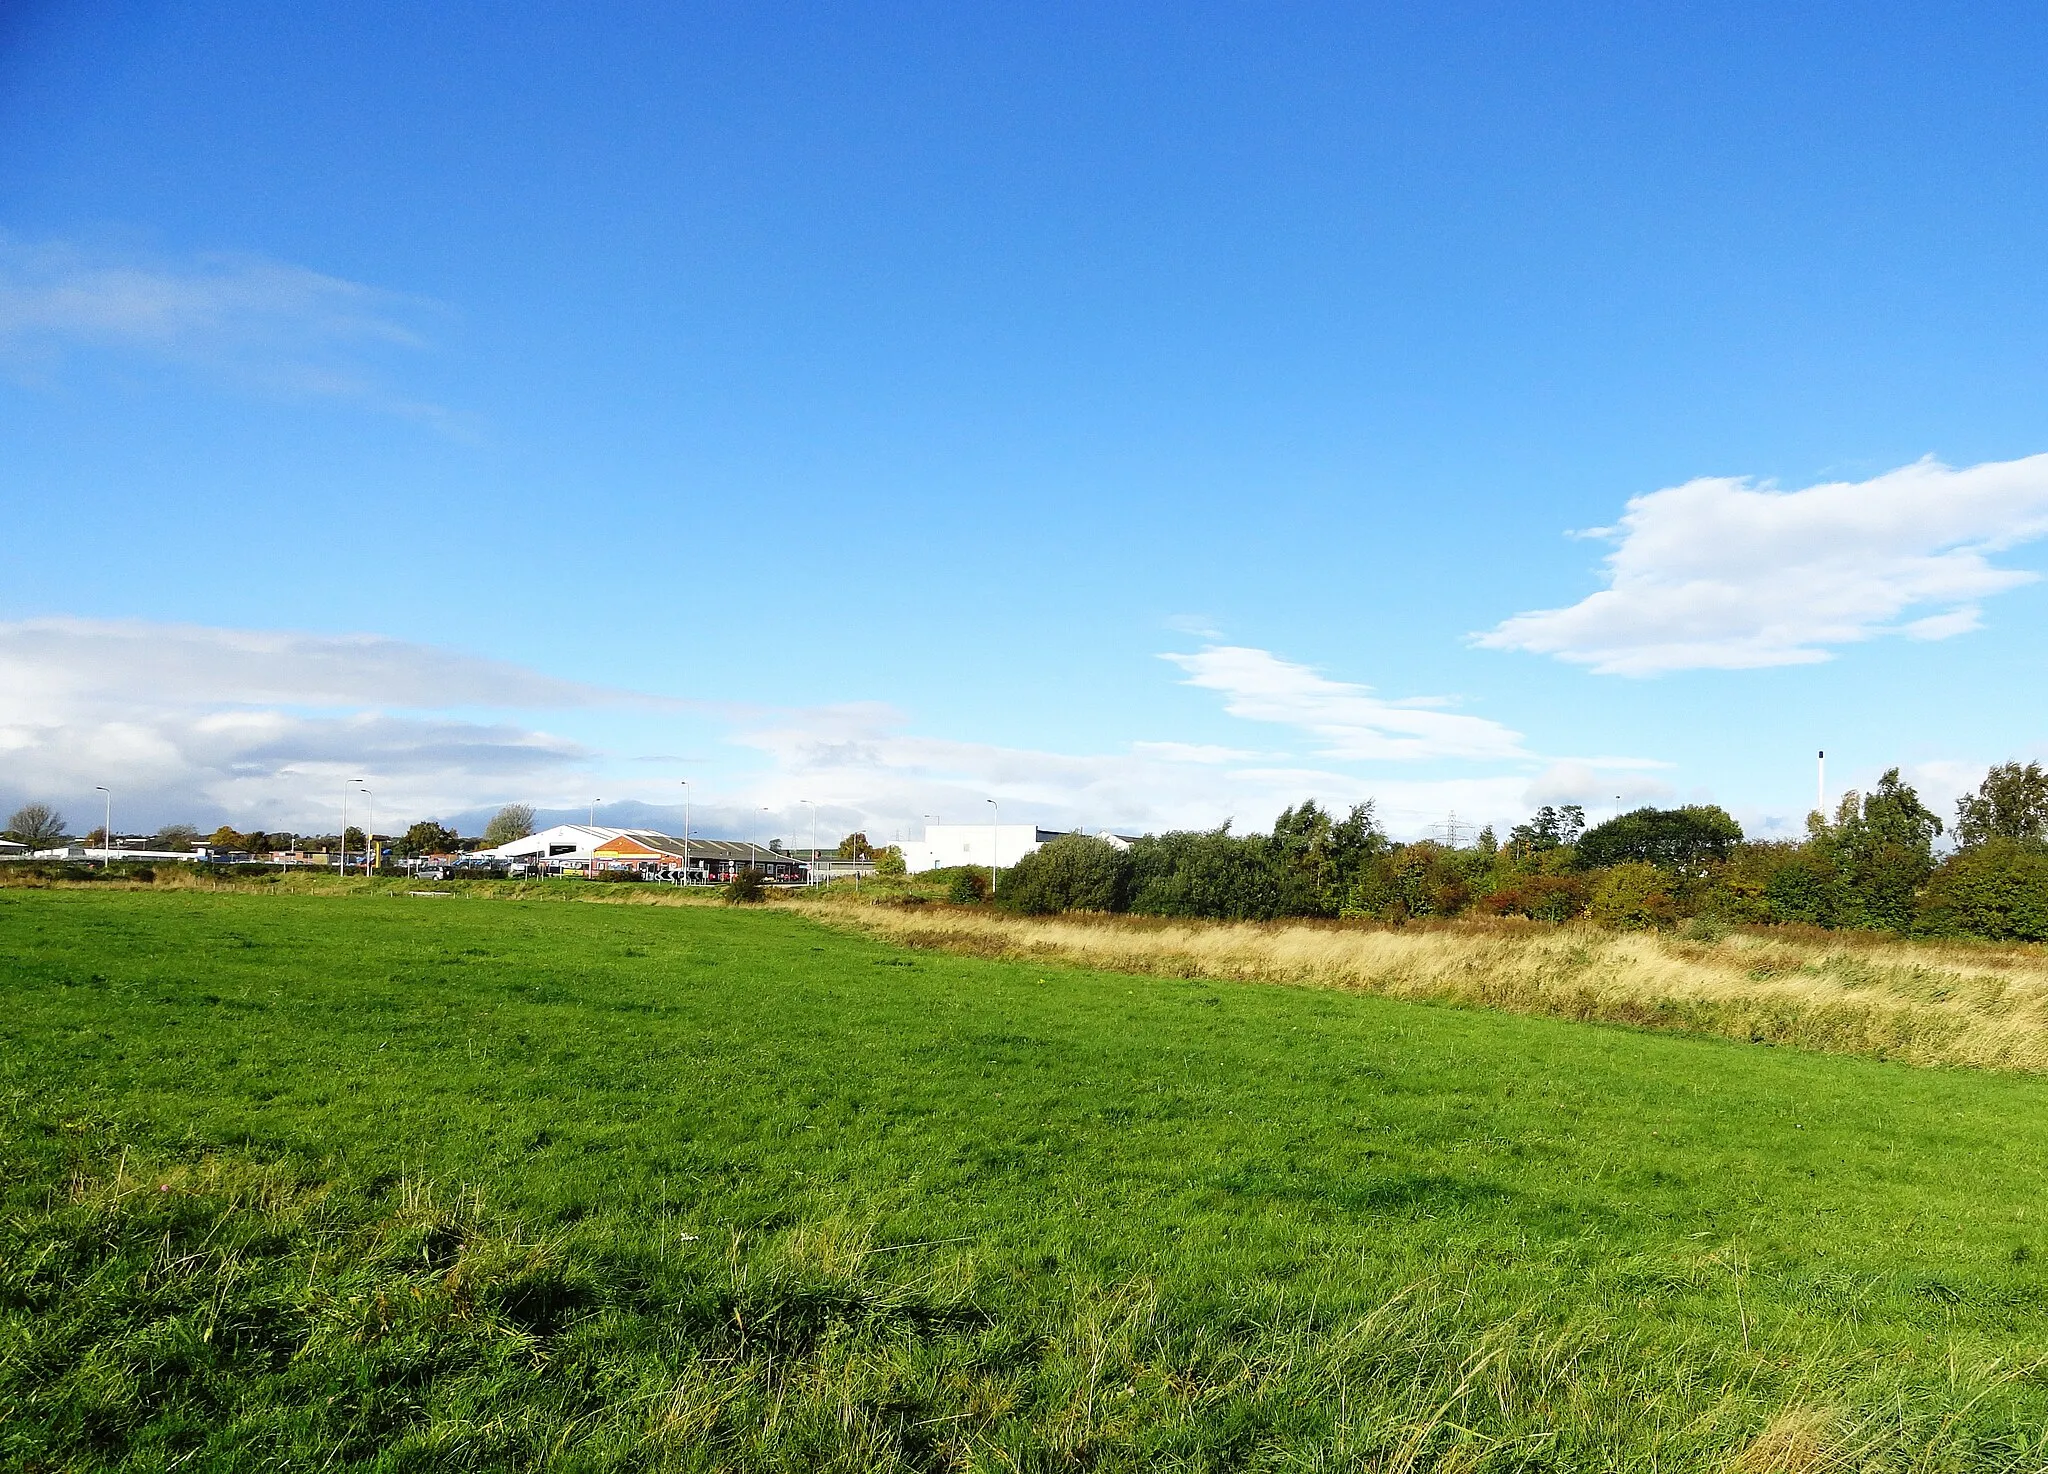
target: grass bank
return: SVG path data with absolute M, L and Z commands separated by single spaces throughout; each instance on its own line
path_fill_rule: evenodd
M 2048 1083 L 2020 1075 L 1930 1070 L 1308 989 L 1117 973 L 902 947 L 777 908 L 470 904 L 383 894 L 7 890 L 0 915 L 0 1466 L 27 1469 L 1374 1469 L 2037 1469 L 2048 1463 L 2048 1242 L 2038 1190 L 2048 1165 Z
M 2048 1070 L 2048 947 L 1911 941 L 1875 934 L 1786 927 L 1618 933 L 1580 925 L 1468 920 L 1395 929 L 1369 924 L 1313 922 L 1232 923 L 1119 916 L 1019 917 L 987 908 L 938 905 L 858 905 L 839 897 L 810 904 L 831 921 L 898 944 L 995 958 L 1062 963 L 1156 976 L 1298 984 L 1547 1016 L 1681 1030 L 1910 1063 L 2032 1071 Z

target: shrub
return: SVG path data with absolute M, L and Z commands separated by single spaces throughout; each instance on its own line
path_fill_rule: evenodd
M 1675 919 L 1676 907 L 1667 885 L 1667 878 L 1655 865 L 1640 861 L 1629 861 L 1611 868 L 1597 878 L 1590 901 L 1589 914 L 1600 925 L 1617 929 L 1641 929 L 1667 925 Z
M 722 897 L 727 904 L 748 904 L 762 902 L 766 895 L 766 888 L 762 877 L 758 871 L 748 869 L 740 872 L 722 888 Z
M 1178 831 L 1139 839 L 1129 852 L 1133 869 L 1131 910 L 1152 915 L 1205 917 L 1228 920 L 1265 920 L 1288 914 L 1310 914 L 1290 908 L 1290 901 L 1302 899 L 1291 895 L 1284 875 L 1269 860 L 1267 846 L 1261 838 L 1232 836 L 1226 825 L 1210 831 Z
M 900 877 L 906 875 L 906 866 L 901 847 L 892 844 L 875 854 L 875 874 L 879 877 Z
M 1481 899 L 1480 909 L 1495 915 L 1517 915 L 1543 921 L 1560 922 L 1576 917 L 1586 909 L 1588 894 L 1585 881 L 1578 876 L 1537 874 L 1517 877 L 1506 887 Z
M 1764 889 L 1771 921 L 1801 923 L 1830 927 L 1837 925 L 1842 909 L 1842 879 L 1839 869 L 1824 855 L 1804 846 L 1789 848 L 1782 862 L 1769 870 Z
M 1576 864 L 1594 870 L 1634 860 L 1664 866 L 1692 866 L 1708 859 L 1724 859 L 1743 838 L 1739 824 L 1718 806 L 1708 805 L 1666 810 L 1646 808 L 1615 817 L 1585 833 L 1576 844 Z
M 1465 855 L 1478 858 L 1478 852 L 1455 852 L 1428 840 L 1374 857 L 1348 895 L 1343 914 L 1370 916 L 1397 924 L 1413 917 L 1444 917 L 1456 915 L 1470 902 L 1472 887 Z
M 1951 855 L 1937 870 L 1918 899 L 1913 929 L 1917 934 L 1935 936 L 1972 936 L 1995 940 L 2048 941 L 2048 849 L 2005 838 L 1991 838 Z
M 1078 834 L 1067 834 L 1049 842 L 1005 871 L 999 893 L 1003 905 L 1030 914 L 1050 914 L 1069 911 L 1119 912 L 1128 908 L 1134 867 L 1128 854 L 1106 841 Z
M 989 882 L 987 876 L 972 867 L 961 867 L 952 875 L 948 889 L 948 900 L 955 904 L 976 904 L 986 899 L 989 893 Z

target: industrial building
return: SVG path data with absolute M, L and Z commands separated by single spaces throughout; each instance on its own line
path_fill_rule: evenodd
M 1006 867 L 1069 832 L 1049 830 L 1033 824 L 961 824 L 927 823 L 922 841 L 906 842 L 902 847 L 907 871 L 915 873 L 952 866 Z M 1119 848 L 1127 848 L 1134 837 L 1100 831 L 1093 836 Z

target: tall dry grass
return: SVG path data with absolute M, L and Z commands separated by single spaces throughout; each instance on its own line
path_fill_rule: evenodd
M 805 906 L 808 912 L 902 945 L 1173 977 L 1225 979 L 1335 988 L 1523 1013 L 1674 1029 L 1929 1065 L 1955 1065 L 2025 1071 L 2048 1070 L 2048 948 L 1927 942 L 1800 928 L 1757 928 L 1695 934 L 1625 933 L 1517 922 L 1462 922 L 1397 929 L 1337 922 L 1229 923 L 1112 916 L 1025 918 L 967 907 L 868 905 L 831 901 Z

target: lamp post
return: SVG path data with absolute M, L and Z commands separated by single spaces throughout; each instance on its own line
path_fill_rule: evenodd
M 338 847 L 339 857 L 339 875 L 345 879 L 347 872 L 347 825 L 346 821 L 347 803 L 351 785 L 360 785 L 365 781 L 359 778 L 345 780 L 341 803 L 341 827 Z
M 373 792 L 365 787 L 360 790 L 365 801 L 365 877 L 372 877 L 377 868 L 376 847 L 374 837 Z
M 985 800 L 992 806 L 992 841 L 991 864 L 991 884 L 990 895 L 992 899 L 996 896 L 998 887 L 998 861 L 1000 810 L 998 802 L 993 798 Z
M 111 824 L 111 791 L 104 786 L 96 785 L 96 790 L 107 794 L 102 836 L 103 842 L 103 871 L 110 865 L 112 843 Z
M 602 800 L 594 800 L 590 801 L 588 822 L 591 827 L 595 827 L 595 809 Z
M 817 821 L 818 816 L 815 802 L 808 800 L 798 800 L 799 804 L 812 807 L 812 832 L 813 842 L 810 863 L 807 873 L 813 878 L 811 883 L 816 884 L 815 879 L 819 862 Z
M 686 887 L 690 882 L 690 855 L 689 851 L 690 829 L 690 800 L 687 780 L 678 780 L 680 786 L 685 787 L 685 818 L 683 838 L 683 862 L 684 870 L 683 883 Z
M 1825 796 L 1825 750 L 1817 750 L 1817 810 L 1824 824 L 1827 818 Z

